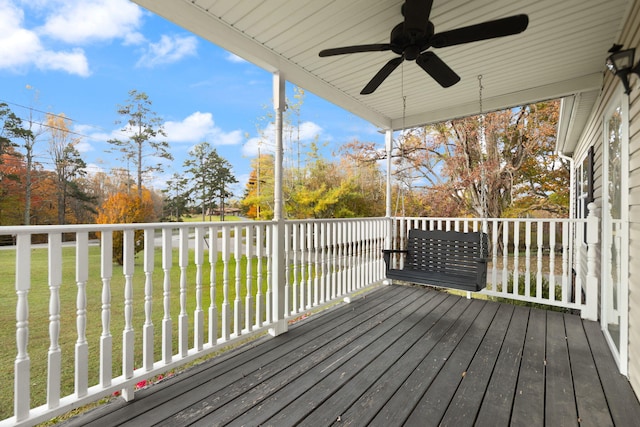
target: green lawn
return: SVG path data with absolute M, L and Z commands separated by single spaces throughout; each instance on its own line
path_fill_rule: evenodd
M 28 350 L 31 362 L 31 393 L 32 407 L 46 403 L 46 382 L 47 356 L 49 345 L 49 294 L 47 274 L 47 249 L 32 249 L 31 289 L 29 293 L 29 337 Z M 0 255 L 0 317 L 0 341 L 5 344 L 0 351 L 0 420 L 13 415 L 13 366 L 17 351 L 15 343 L 16 309 L 15 278 L 15 250 L 1 250 Z M 61 308 L 61 328 L 59 342 L 63 353 L 62 396 L 74 392 L 74 347 L 77 340 L 76 315 L 75 248 L 66 246 L 63 250 L 63 282 L 60 290 Z M 102 281 L 100 275 L 100 247 L 92 246 L 89 250 L 90 275 L 87 285 L 87 322 L 86 335 L 90 350 L 89 385 L 98 384 L 100 336 L 102 332 L 101 317 L 101 305 Z M 124 279 L 121 266 L 114 265 L 111 286 L 112 299 L 110 332 L 113 337 L 113 355 L 114 377 L 121 371 L 122 355 L 121 343 L 124 326 Z M 135 333 L 135 368 L 142 366 L 142 328 L 145 319 L 144 306 L 144 273 L 142 269 L 142 253 L 138 253 L 134 276 L 133 322 Z M 164 315 L 162 298 L 164 274 L 161 268 L 161 249 L 155 248 L 155 269 L 153 273 L 153 312 L 155 360 L 161 358 L 161 321 Z M 177 319 L 180 312 L 179 299 L 180 270 L 178 266 L 178 251 L 174 249 L 171 273 L 171 316 L 173 320 L 173 354 L 177 353 L 178 340 Z M 196 268 L 191 250 L 187 278 L 187 313 L 189 317 L 190 331 L 189 347 L 193 347 L 193 313 L 195 309 L 195 286 Z M 203 290 L 202 307 L 205 312 L 205 320 L 210 303 L 209 290 L 210 265 L 206 261 L 203 267 Z M 217 286 L 216 299 L 219 313 L 223 299 L 222 284 L 223 267 L 220 260 L 216 267 Z M 232 305 L 235 298 L 235 262 L 232 258 L 229 264 L 229 301 Z M 242 299 L 246 293 L 246 256 L 241 259 Z M 257 271 L 257 259 L 253 258 L 253 276 Z M 262 277 L 263 293 L 266 288 L 266 277 Z M 266 259 L 264 261 L 263 272 L 266 272 Z M 208 333 L 205 329 L 205 342 Z
M 202 222 L 202 215 L 193 215 L 189 216 L 183 216 L 182 219 L 183 222 Z M 232 215 L 225 215 L 224 222 L 245 221 L 248 219 Z M 220 222 L 220 215 L 214 215 L 205 217 L 205 222 Z

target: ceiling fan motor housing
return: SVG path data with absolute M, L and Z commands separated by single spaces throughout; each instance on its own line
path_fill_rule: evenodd
M 417 59 L 418 55 L 430 47 L 429 41 L 434 33 L 434 25 L 429 21 L 426 27 L 426 31 L 419 32 L 419 31 L 406 32 L 404 22 L 402 22 L 395 26 L 391 32 L 390 39 L 391 50 L 398 55 L 403 55 L 406 60 L 412 61 Z

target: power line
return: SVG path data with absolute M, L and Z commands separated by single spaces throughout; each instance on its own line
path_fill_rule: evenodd
M 0 102 L 33 111 L 76 123 L 80 124 L 82 123 L 78 120 L 67 116 L 63 114 L 59 114 L 48 112 L 3 99 L 0 99 Z M 24 122 L 29 122 L 52 129 L 62 131 L 85 138 L 97 141 L 103 141 L 102 139 L 87 135 L 67 129 L 60 128 L 55 126 L 52 126 L 42 122 L 18 116 L 18 118 Z M 86 126 L 94 128 L 99 131 L 109 132 L 105 129 L 94 125 L 84 125 Z M 120 130 L 117 131 L 123 136 L 129 137 Z

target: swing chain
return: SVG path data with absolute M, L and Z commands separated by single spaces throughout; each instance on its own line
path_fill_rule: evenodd
M 479 200 L 481 211 L 482 227 L 480 237 L 480 258 L 485 256 L 483 249 L 484 247 L 484 233 L 488 230 L 487 223 L 488 210 L 487 206 L 488 202 L 487 198 L 486 173 L 486 169 L 484 159 L 487 151 L 486 144 L 485 114 L 483 108 L 483 89 L 482 80 L 483 76 L 478 74 L 479 96 L 479 104 L 480 114 L 479 118 L 480 130 L 479 142 L 480 146 L 479 160 L 480 170 L 480 185 Z

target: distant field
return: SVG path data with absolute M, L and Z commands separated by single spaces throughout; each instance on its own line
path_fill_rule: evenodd
M 202 222 L 202 215 L 194 215 L 190 216 L 183 216 L 182 218 L 183 222 Z M 237 216 L 231 215 L 225 215 L 224 220 L 225 222 L 240 221 L 244 221 L 248 218 L 242 218 Z M 213 216 L 205 216 L 205 222 L 220 222 L 220 216 L 215 215 Z

